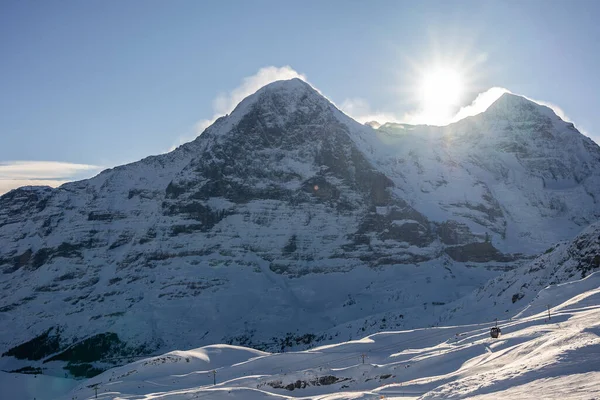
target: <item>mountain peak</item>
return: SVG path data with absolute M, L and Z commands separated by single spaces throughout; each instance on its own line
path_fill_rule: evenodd
M 299 78 L 293 78 L 286 80 L 280 80 L 272 82 L 264 86 L 256 92 L 259 93 L 269 91 L 286 91 L 309 90 L 316 91 L 313 87 L 303 80 Z
M 233 111 L 229 120 L 229 124 L 235 124 L 242 118 L 249 113 L 256 112 L 266 118 L 265 122 L 269 125 L 275 124 L 279 125 L 292 116 L 302 114 L 310 114 L 314 115 L 329 110 L 334 106 L 327 99 L 308 83 L 298 78 L 292 78 L 294 79 L 275 81 L 264 86 L 254 93 L 242 100 Z
M 523 96 L 507 92 L 503 94 L 493 103 L 492 103 L 484 113 L 487 117 L 493 117 L 511 120 L 518 119 L 523 119 L 523 117 L 545 117 L 556 118 L 558 117 L 552 109 L 544 105 L 538 103 Z
M 509 92 L 505 92 L 495 101 L 498 102 L 511 102 L 514 104 L 526 102 L 530 102 L 532 100 L 529 100 L 525 97 L 520 95 Z
M 293 102 L 298 100 L 307 96 L 318 98 L 324 98 L 316 89 L 306 82 L 299 78 L 291 78 L 293 79 L 275 81 L 267 84 L 245 99 L 253 99 L 278 97 Z

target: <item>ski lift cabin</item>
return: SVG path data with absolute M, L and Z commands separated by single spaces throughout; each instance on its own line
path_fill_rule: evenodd
M 497 321 L 498 321 L 496 317 L 495 322 L 495 326 L 491 328 L 490 332 L 490 336 L 495 339 L 499 338 L 501 335 L 501 330 L 498 326 Z

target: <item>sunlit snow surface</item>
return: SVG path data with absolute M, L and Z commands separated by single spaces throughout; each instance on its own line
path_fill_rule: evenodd
M 175 351 L 113 369 L 81 383 L 69 393 L 69 384 L 58 378 L 5 374 L 0 375 L 3 398 L 20 399 L 32 398 L 21 388 L 13 394 L 11 381 L 16 379 L 32 381 L 45 379 L 55 387 L 62 384 L 65 391 L 62 399 L 91 399 L 95 397 L 94 385 L 98 386 L 98 399 L 378 399 L 415 399 L 510 398 L 527 399 L 590 399 L 600 397 L 600 272 L 585 279 L 549 287 L 543 290 L 524 312 L 512 319 L 500 321 L 503 333 L 500 339 L 489 338 L 489 324 L 452 326 L 395 332 L 383 332 L 358 340 L 313 349 L 308 351 L 272 354 L 238 346 L 214 345 L 187 351 Z M 56 393 L 50 394 L 38 391 L 38 399 L 56 398 Z M 557 305 L 551 308 L 549 321 L 547 307 L 548 299 L 553 299 Z M 213 385 L 213 370 L 218 384 Z

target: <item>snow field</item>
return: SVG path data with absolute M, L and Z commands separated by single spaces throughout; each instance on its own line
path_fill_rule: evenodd
M 63 399 L 93 399 L 90 385 L 99 384 L 98 398 L 133 399 L 361 399 L 411 399 L 455 399 L 470 398 L 483 399 L 515 397 L 556 399 L 573 398 L 593 398 L 600 390 L 600 299 L 600 274 L 594 274 L 586 279 L 547 288 L 530 305 L 528 314 L 500 322 L 503 333 L 500 339 L 489 338 L 489 323 L 377 333 L 361 339 L 299 352 L 269 354 L 241 347 L 222 345 L 205 347 L 189 351 L 179 351 L 143 360 L 108 371 L 81 384 Z M 552 308 L 550 321 L 543 306 L 549 295 L 562 301 Z M 216 372 L 217 385 L 213 385 L 212 370 Z

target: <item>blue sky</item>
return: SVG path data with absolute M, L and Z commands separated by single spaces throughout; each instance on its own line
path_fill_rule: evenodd
M 166 151 L 194 135 L 198 124 L 223 111 L 246 90 L 260 69 L 272 66 L 270 77 L 295 70 L 355 118 L 372 114 L 400 119 L 419 108 L 410 90 L 415 84 L 415 71 L 439 61 L 464 65 L 469 88 L 461 100 L 464 106 L 490 87 L 499 87 L 559 106 L 577 126 L 591 136 L 600 137 L 600 29 L 594 17 L 600 15 L 600 1 L 563 1 L 343 1 L 156 1 L 152 0 L 54 1 L 3 0 L 0 4 L 0 175 L 5 187 L 26 181 L 37 183 L 38 178 L 52 184 L 97 172 L 92 166 L 109 167 Z

